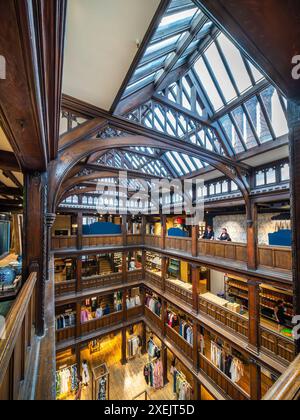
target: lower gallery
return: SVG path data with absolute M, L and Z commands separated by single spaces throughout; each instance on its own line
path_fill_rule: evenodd
M 118 405 L 117 401 L 145 401 L 188 402 L 191 408 L 197 401 L 256 400 L 299 400 L 300 345 L 298 319 L 300 313 L 299 238 L 300 81 L 299 4 L 275 1 L 217 0 L 89 0 L 15 1 L 0 0 L 0 225 L 0 400 L 107 401 L 105 414 L 137 415 L 136 405 Z

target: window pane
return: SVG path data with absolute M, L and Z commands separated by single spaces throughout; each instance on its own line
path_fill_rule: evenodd
M 266 175 L 267 184 L 271 184 L 276 183 L 276 172 L 274 168 L 269 168 L 271 169 L 267 170 Z
M 290 169 L 289 164 L 284 164 L 286 165 L 282 166 L 281 171 L 281 181 L 286 181 L 290 180 Z
M 244 63 L 241 55 L 239 51 L 233 44 L 224 34 L 220 34 L 218 38 L 220 45 L 233 74 L 237 85 L 240 92 L 241 93 L 248 89 L 252 86 L 251 80 L 248 73 Z
M 264 91 L 261 95 L 265 105 L 267 112 L 272 123 L 273 128 L 277 137 L 285 135 L 289 132 L 287 120 L 284 113 L 277 91 L 274 87 L 270 87 Z
M 257 171 L 256 178 L 256 186 L 261 186 L 265 185 L 265 172 L 263 171 L 259 171 L 258 173 Z
M 215 85 L 209 74 L 202 57 L 196 62 L 195 66 L 195 70 L 211 102 L 215 110 L 216 111 L 223 107 L 224 107 L 224 105 Z
M 260 105 L 257 98 L 255 96 L 245 103 L 245 105 L 248 111 L 252 122 L 256 130 L 257 135 L 261 143 L 264 143 L 272 140 L 273 139 L 269 129 L 263 113 Z
M 181 36 L 182 35 L 177 35 L 166 39 L 149 46 L 145 53 L 145 55 L 144 57 L 148 56 L 153 53 L 157 51 L 161 50 L 168 47 L 174 46 L 174 49 L 177 43 L 177 42 Z
M 231 82 L 222 60 L 215 44 L 212 44 L 208 49 L 205 54 L 219 84 L 227 103 L 228 103 L 232 100 L 237 97 L 237 95 Z
M 229 116 L 227 115 L 220 120 L 220 121 L 236 153 L 240 153 L 244 151 L 246 151 L 245 150 L 241 142 L 233 124 Z
M 241 133 L 242 133 L 244 141 L 247 147 L 247 149 L 257 146 L 257 143 L 255 139 L 255 136 L 247 119 L 242 107 L 239 107 L 233 111 L 233 115 Z

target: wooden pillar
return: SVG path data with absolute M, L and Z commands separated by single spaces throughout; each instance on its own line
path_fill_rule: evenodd
M 37 272 L 36 302 L 35 321 L 36 333 L 39 337 L 44 335 L 45 307 L 45 283 L 48 276 L 47 269 L 48 265 L 47 261 L 50 259 L 49 238 L 49 232 L 47 232 L 47 219 L 46 215 L 47 193 L 47 174 L 43 173 L 36 173 L 32 174 L 25 174 L 24 181 L 24 235 L 23 252 L 24 256 L 23 261 L 23 282 L 26 281 L 30 273 Z
M 194 401 L 198 401 L 201 400 L 201 392 L 200 388 L 201 386 L 197 378 L 195 376 L 193 379 L 193 399 Z
M 82 256 L 77 256 L 76 263 L 76 292 L 78 293 L 82 291 Z
M 294 286 L 294 311 L 296 315 L 300 315 L 300 179 L 299 175 L 300 171 L 300 104 L 289 100 L 288 107 L 288 117 L 290 133 L 289 135 L 290 145 L 290 177 L 291 199 L 291 211 L 293 243 L 292 251 L 293 261 L 292 266 Z M 296 340 L 296 353 L 300 353 L 300 338 Z
M 76 305 L 76 338 L 80 338 L 81 336 L 81 330 L 82 332 L 81 325 L 81 302 L 77 302 Z
M 123 252 L 122 257 L 122 275 L 123 283 L 126 284 L 128 279 L 128 266 L 127 262 L 128 254 L 127 252 Z
M 162 256 L 162 268 L 161 266 L 162 272 L 162 280 L 161 287 L 163 292 L 167 291 L 166 290 L 166 286 L 167 268 L 167 257 Z
M 127 246 L 127 215 L 122 215 L 122 230 L 123 242 L 123 246 Z
M 161 321 L 161 332 L 163 337 L 167 336 L 166 335 L 166 331 L 167 313 L 167 303 L 164 299 L 162 302 Z
M 200 367 L 199 364 L 199 351 L 200 349 L 198 347 L 199 340 L 198 339 L 198 330 L 199 330 L 197 322 L 194 321 L 193 324 L 193 365 L 196 372 L 198 372 Z
M 248 288 L 249 310 L 249 346 L 252 351 L 259 352 L 260 344 L 260 289 L 259 285 L 256 281 L 248 280 Z
M 142 250 L 142 279 L 144 280 L 146 276 L 146 251 L 144 250 Z
M 258 364 L 256 360 L 252 359 L 251 358 L 249 362 L 250 376 L 250 394 L 251 400 L 258 401 L 262 400 L 262 396 L 261 375 L 261 368 Z
M 79 211 L 77 215 L 77 249 L 81 250 L 83 246 L 83 212 L 81 211 Z
M 198 255 L 198 248 L 199 230 L 199 225 L 193 225 L 192 228 L 192 255 L 193 257 L 197 257 Z
M 145 242 L 146 230 L 147 220 L 146 215 L 143 215 L 142 217 L 141 232 L 142 240 L 142 244 L 146 243 Z
M 166 215 L 161 215 L 161 249 L 165 249 L 166 245 L 167 227 L 167 220 Z
M 246 204 L 247 218 L 247 259 L 248 269 L 256 270 L 258 265 L 258 254 L 257 249 L 258 245 L 257 230 L 257 205 L 250 200 L 248 204 Z
M 123 322 L 126 322 L 128 317 L 127 316 L 127 303 L 128 291 L 126 288 L 123 292 L 122 299 L 122 306 L 123 318 Z
M 161 359 L 163 367 L 163 376 L 164 386 L 168 384 L 169 383 L 168 376 L 168 352 L 167 347 L 163 344 L 162 343 L 161 355 Z
M 76 360 L 77 368 L 78 375 L 80 375 L 82 369 L 81 364 L 81 349 L 80 344 L 76 344 L 75 347 Z
M 142 324 L 142 354 L 146 354 L 147 352 L 147 336 L 146 325 L 144 321 Z
M 122 357 L 121 362 L 124 366 L 127 362 L 127 330 L 124 326 L 124 328 L 122 328 Z
M 199 293 L 200 295 L 199 286 L 199 268 L 197 265 L 193 264 L 191 265 L 192 273 L 192 283 L 193 303 L 193 311 L 196 313 L 200 312 L 199 311 Z

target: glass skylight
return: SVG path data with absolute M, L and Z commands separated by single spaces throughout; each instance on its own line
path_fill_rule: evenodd
M 181 21 L 190 20 L 194 17 L 195 14 L 198 10 L 198 8 L 192 8 L 194 9 L 190 9 L 164 17 L 163 18 L 158 29 L 165 28 L 176 22 L 177 23 Z

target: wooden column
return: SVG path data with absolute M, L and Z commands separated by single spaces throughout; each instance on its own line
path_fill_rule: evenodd
M 127 215 L 122 215 L 122 230 L 123 242 L 123 246 L 127 246 Z
M 199 330 L 197 322 L 194 321 L 193 324 L 193 365 L 196 372 L 198 372 L 200 368 L 199 363 L 199 354 L 198 341 L 199 343 L 198 336 L 198 330 Z
M 36 303 L 36 321 L 35 323 L 37 336 L 44 336 L 45 304 L 45 284 L 48 277 L 47 269 L 50 256 L 49 241 L 49 234 L 47 230 L 46 203 L 47 205 L 47 174 L 43 173 L 35 173 L 33 174 L 25 174 L 24 183 L 24 219 L 23 252 L 24 256 L 23 261 L 23 281 L 26 280 L 31 272 L 37 272 Z
M 167 257 L 162 256 L 162 268 L 161 266 L 162 272 L 162 283 L 161 288 L 162 286 L 162 291 L 166 292 L 165 291 L 166 289 L 166 285 L 167 269 Z
M 142 354 L 146 354 L 147 352 L 147 336 L 146 325 L 144 321 L 142 324 Z
M 296 315 L 300 315 L 300 176 L 299 178 L 300 170 L 300 104 L 290 101 L 289 100 L 288 109 L 288 115 L 290 134 L 290 177 L 291 199 L 291 209 L 293 244 L 292 252 L 293 256 L 293 265 L 294 297 L 294 310 Z M 300 338 L 296 340 L 296 353 L 300 353 Z
M 193 395 L 193 399 L 194 401 L 198 401 L 201 400 L 201 393 L 200 386 L 201 386 L 197 378 L 195 376 L 193 379 L 193 390 L 194 394 Z
M 146 230 L 147 220 L 146 215 L 143 215 L 142 217 L 141 232 L 142 240 L 142 244 L 146 243 L 145 242 Z
M 262 398 L 261 376 L 261 368 L 258 364 L 255 359 L 250 359 L 249 363 L 250 375 L 250 392 L 251 400 L 258 401 L 260 401 Z
M 142 250 L 142 278 L 144 281 L 146 274 L 146 251 L 144 250 Z
M 193 257 L 197 257 L 198 255 L 198 248 L 199 230 L 199 225 L 195 225 L 193 226 L 192 227 L 192 255 Z
M 81 330 L 82 332 L 81 325 L 81 302 L 77 302 L 76 305 L 76 338 L 80 338 L 81 336 Z
M 127 362 L 127 330 L 126 328 L 122 328 L 122 357 L 121 362 L 124 366 Z
M 76 292 L 78 293 L 82 291 L 82 256 L 77 256 L 76 263 Z
M 77 215 L 77 249 L 81 250 L 83 246 L 83 212 L 81 211 L 79 211 Z
M 128 271 L 128 267 L 127 260 L 128 254 L 127 252 L 123 252 L 122 257 L 122 275 L 123 283 L 126 284 L 128 279 L 128 274 L 127 276 Z
M 167 313 L 167 303 L 164 299 L 162 302 L 162 306 L 161 315 L 162 313 L 161 320 L 161 328 L 162 336 L 165 337 L 166 335 L 166 331 Z
M 126 288 L 123 292 L 122 299 L 122 306 L 123 318 L 123 322 L 126 322 L 128 317 L 127 316 L 127 307 L 126 302 L 128 294 L 128 290 Z
M 166 215 L 161 215 L 161 249 L 165 249 L 166 245 L 167 227 L 167 220 Z
M 199 293 L 200 295 L 199 286 L 199 268 L 197 265 L 193 264 L 191 265 L 192 273 L 192 282 L 193 302 L 193 311 L 196 313 L 200 312 L 199 311 Z
M 161 355 L 161 359 L 163 367 L 163 375 L 164 385 L 166 385 L 169 383 L 168 376 L 168 358 L 167 347 L 163 344 L 162 343 Z
M 252 351 L 259 352 L 260 344 L 260 289 L 259 284 L 255 281 L 249 280 L 248 283 L 249 312 L 249 347 Z
M 247 260 L 248 268 L 252 270 L 256 270 L 258 265 L 258 254 L 257 250 L 258 246 L 257 229 L 257 205 L 250 200 L 246 206 L 247 216 Z
M 79 376 L 82 368 L 81 365 L 81 349 L 80 344 L 76 344 L 75 346 L 75 350 L 76 360 L 78 375 L 79 373 Z

